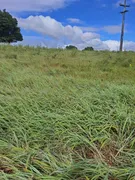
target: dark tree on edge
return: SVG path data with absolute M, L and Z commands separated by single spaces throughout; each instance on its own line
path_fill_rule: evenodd
M 18 24 L 17 19 L 12 17 L 12 15 L 11 15 L 5 10 L 1 11 L 0 9 L 0 42 L 3 43 L 10 43 L 14 42 L 21 41 L 23 40 L 22 33 L 21 35 L 20 28 L 18 26 Z

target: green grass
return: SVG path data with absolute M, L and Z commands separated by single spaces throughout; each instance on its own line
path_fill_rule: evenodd
M 85 52 L 62 50 L 39 48 L 22 47 L 0 46 L 0 173 L 0 179 L 3 180 L 135 180 L 135 53 L 131 52 L 125 52 L 121 53 L 115 52 Z

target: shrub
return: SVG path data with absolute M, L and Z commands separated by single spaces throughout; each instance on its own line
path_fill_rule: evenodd
M 87 47 L 82 51 L 94 51 L 94 48 L 92 47 Z
M 66 49 L 69 50 L 73 50 L 73 49 L 77 50 L 77 47 L 73 46 L 74 45 L 72 45 L 66 46 Z

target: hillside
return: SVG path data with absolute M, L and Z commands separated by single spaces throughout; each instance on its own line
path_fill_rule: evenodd
M 14 180 L 131 180 L 135 179 L 135 53 L 131 52 L 122 52 L 124 53 L 106 51 L 100 52 L 96 51 L 88 52 L 73 51 L 56 49 L 22 47 L 0 46 L 0 172 L 0 180 L 8 180 L 6 179 Z

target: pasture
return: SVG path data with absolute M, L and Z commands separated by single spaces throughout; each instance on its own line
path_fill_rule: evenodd
M 25 47 L 17 46 L 0 46 L 0 179 L 3 180 L 135 180 L 135 52 L 128 52 L 90 51 L 85 51 L 53 49 Z

